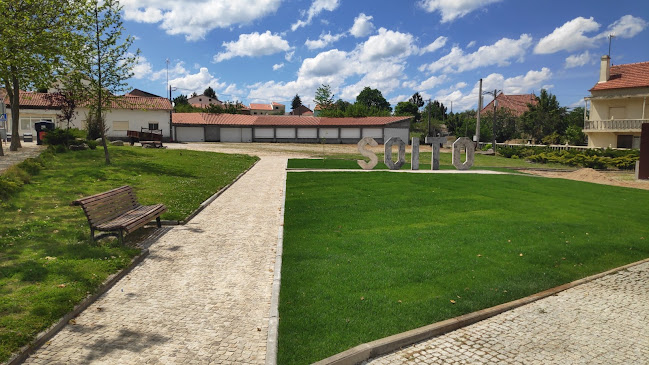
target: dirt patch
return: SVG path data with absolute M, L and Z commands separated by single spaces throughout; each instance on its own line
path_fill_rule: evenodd
M 610 185 L 643 189 L 649 190 L 649 181 L 643 181 L 635 180 L 634 174 L 633 170 L 629 172 L 619 171 L 603 172 L 597 171 L 591 168 L 584 168 L 570 172 L 556 172 L 532 170 L 524 170 L 523 172 L 545 177 L 556 178 L 560 178 Z

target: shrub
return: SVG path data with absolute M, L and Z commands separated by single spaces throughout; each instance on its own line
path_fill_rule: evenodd
M 43 167 L 43 162 L 39 157 L 38 159 L 32 158 L 28 158 L 17 165 L 19 168 L 25 171 L 29 174 L 31 175 L 35 175 L 39 174 Z
M 74 132 L 70 129 L 63 129 L 57 128 L 46 133 L 43 140 L 44 143 L 51 146 L 63 146 L 67 147 L 77 138 Z
M 592 149 L 582 150 L 553 150 L 547 147 L 517 146 L 506 146 L 498 149 L 498 153 L 502 156 L 508 158 L 524 158 L 532 162 L 541 163 L 557 163 L 572 166 L 576 166 L 587 167 L 597 169 L 613 168 L 622 169 L 632 169 L 639 157 L 639 150 L 633 150 Z
M 86 140 L 85 142 L 88 146 L 89 148 L 93 150 L 96 149 L 99 143 L 94 140 Z

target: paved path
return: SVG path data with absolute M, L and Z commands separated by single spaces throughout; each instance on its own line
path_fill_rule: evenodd
M 270 157 L 263 159 L 251 170 L 189 223 L 172 229 L 149 248 L 150 256 L 97 301 L 76 318 L 76 324 L 68 325 L 25 363 L 30 364 L 195 364 L 212 363 L 261 364 L 265 363 L 272 282 L 285 177 L 286 158 Z
M 528 305 L 524 306 L 450 333 L 415 345 L 366 363 L 370 365 L 396 364 L 586 364 L 607 364 L 644 365 L 649 364 L 649 262 L 631 268 L 576 287 Z
M 9 167 L 15 164 L 19 163 L 28 158 L 38 156 L 45 148 L 45 146 L 39 146 L 34 142 L 21 142 L 22 148 L 18 149 L 18 151 L 9 151 L 10 144 L 8 143 L 4 144 L 1 140 L 0 143 L 3 143 L 3 148 L 4 156 L 0 156 L 0 173 L 7 169 Z

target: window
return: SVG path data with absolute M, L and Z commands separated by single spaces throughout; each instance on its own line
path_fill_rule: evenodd
M 20 129 L 26 131 L 31 130 L 31 119 L 29 118 L 20 118 Z
M 201 97 L 200 99 L 199 97 L 199 102 L 202 101 Z
M 155 123 L 149 122 L 148 127 L 149 130 L 158 130 L 159 128 L 159 123 Z
M 129 122 L 127 121 L 114 121 L 113 124 L 113 130 L 116 131 L 125 131 L 129 130 Z
M 633 136 L 631 135 L 618 135 L 617 138 L 617 148 L 632 148 L 633 142 Z

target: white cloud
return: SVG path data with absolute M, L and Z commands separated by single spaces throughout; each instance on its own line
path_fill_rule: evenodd
M 447 81 L 447 77 L 444 75 L 440 75 L 442 76 L 432 76 L 426 80 L 420 83 L 416 89 L 417 90 L 428 90 L 440 85 Z
M 345 74 L 351 62 L 348 58 L 347 52 L 336 50 L 338 49 L 333 49 L 319 54 L 313 58 L 308 58 L 304 60 L 302 66 L 301 66 L 298 74 L 307 77 L 314 77 L 331 76 L 341 74 Z
M 433 42 L 427 46 L 423 48 L 420 49 L 419 54 L 421 55 L 427 53 L 433 52 L 443 47 L 446 43 L 448 39 L 447 37 L 441 36 L 440 36 Z
M 227 50 L 214 56 L 214 62 L 219 62 L 236 57 L 252 57 L 269 55 L 292 49 L 288 42 L 279 35 L 274 35 L 267 31 L 261 34 L 256 32 L 248 34 L 240 34 L 238 41 L 224 42 L 223 45 Z
M 525 74 L 510 78 L 505 78 L 502 74 L 492 73 L 483 79 L 483 90 L 492 90 L 496 89 L 501 90 L 506 94 L 521 94 L 528 93 L 552 86 L 552 85 L 543 84 L 552 77 L 551 69 L 543 68 L 539 71 L 531 70 Z M 454 90 L 441 90 L 434 98 L 448 104 L 452 101 L 454 110 L 464 110 L 472 108 L 477 108 L 479 88 L 479 82 L 476 82 L 470 92 L 464 93 L 458 89 Z M 485 97 L 483 106 L 489 102 L 489 98 Z
M 370 21 L 374 18 L 372 16 L 368 16 L 361 12 L 355 19 L 352 27 L 349 31 L 354 37 L 359 38 L 364 37 L 372 33 L 374 29 L 374 24 Z
M 205 67 L 201 67 L 198 73 L 192 74 L 187 73 L 186 75 L 170 79 L 169 83 L 174 87 L 178 88 L 181 92 L 186 93 L 196 92 L 200 94 L 209 86 L 215 89 L 221 89 L 227 86 L 225 83 L 219 82 L 219 80 L 209 73 L 209 70 Z
M 388 100 L 388 101 L 391 105 L 395 105 L 399 103 L 400 102 L 408 101 L 409 100 L 411 96 L 405 95 L 398 95 Z
M 583 66 L 593 61 L 593 58 L 588 50 L 580 54 L 573 54 L 566 58 L 565 63 L 565 68 L 573 68 Z
M 294 31 L 301 27 L 305 26 L 310 24 L 313 18 L 318 15 L 323 11 L 333 11 L 338 8 L 339 4 L 339 0 L 314 0 L 312 4 L 306 13 L 307 17 L 306 20 L 299 20 L 291 26 L 291 30 Z
M 361 46 L 361 52 L 360 56 L 361 60 L 372 61 L 388 58 L 403 58 L 407 57 L 417 50 L 413 43 L 415 38 L 409 33 L 402 33 L 384 29 L 386 28 L 379 28 L 379 34 L 372 36 Z
M 290 51 L 285 54 L 285 57 L 284 57 L 287 62 L 291 62 L 295 53 L 295 51 Z
M 358 94 L 366 87 L 369 87 L 380 90 L 385 96 L 400 86 L 405 66 L 402 64 L 386 62 L 382 62 L 369 72 L 365 73 L 364 77 L 356 83 L 347 86 L 343 88 L 341 95 L 342 98 L 350 100 L 355 99 Z
M 431 72 L 435 72 L 441 70 L 445 72 L 462 72 L 475 69 L 481 67 L 493 65 L 506 66 L 510 64 L 512 59 L 522 62 L 526 52 L 532 43 L 532 37 L 527 34 L 522 34 L 518 40 L 504 38 L 499 40 L 492 45 L 480 47 L 475 53 L 465 54 L 463 50 L 456 46 L 452 48 L 451 52 L 438 60 L 427 65 L 422 65 L 419 69 L 423 71 L 427 70 Z
M 279 63 L 281 64 L 274 64 L 272 68 L 273 68 L 274 71 L 276 71 L 284 67 L 284 63 Z
M 425 11 L 430 12 L 440 11 L 442 17 L 441 22 L 443 23 L 455 20 L 455 19 L 460 18 L 478 9 L 494 3 L 499 2 L 503 0 L 423 0 L 418 3 Z
M 323 32 L 317 40 L 306 39 L 305 44 L 310 50 L 324 48 L 329 45 L 335 42 L 344 37 L 344 33 L 332 35 L 331 33 L 324 34 Z
M 192 41 L 203 39 L 207 33 L 216 28 L 227 28 L 240 24 L 247 24 L 276 12 L 283 0 L 252 0 L 242 1 L 220 0 L 192 0 L 188 1 L 166 0 L 122 0 L 120 4 L 124 6 L 124 19 L 144 23 L 161 23 L 160 27 L 172 35 L 185 35 L 186 39 Z
M 552 54 L 564 50 L 570 52 L 593 47 L 596 39 L 587 37 L 584 33 L 593 32 L 598 30 L 601 26 L 592 17 L 587 19 L 582 17 L 578 17 L 565 23 L 560 27 L 556 28 L 553 32 L 540 40 L 534 49 L 534 53 L 539 54 Z
M 476 45 L 476 41 L 474 40 L 470 42 L 469 42 L 466 47 L 467 49 L 470 48 L 474 47 Z
M 633 37 L 645 29 L 649 24 L 644 20 L 642 18 L 634 17 L 631 15 L 625 15 L 615 22 L 608 27 L 606 32 L 599 35 L 605 37 L 612 33 L 615 37 L 627 38 L 631 38 Z
M 138 62 L 132 69 L 133 74 L 133 78 L 137 79 L 141 79 L 146 78 L 151 76 L 152 72 L 152 65 L 147 60 L 145 56 L 139 56 Z
M 458 82 L 455 86 L 455 88 L 460 89 L 464 88 L 465 87 L 469 85 L 465 82 Z

